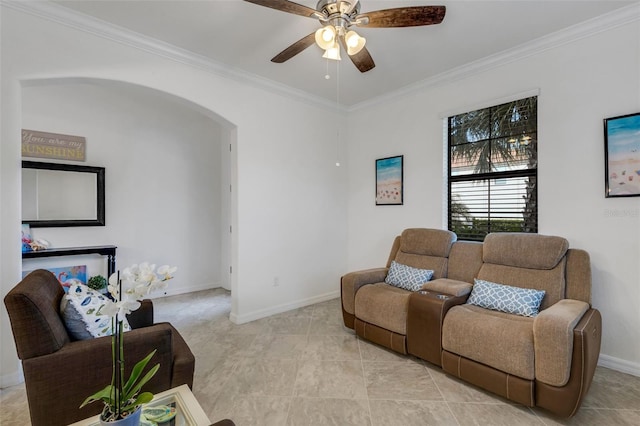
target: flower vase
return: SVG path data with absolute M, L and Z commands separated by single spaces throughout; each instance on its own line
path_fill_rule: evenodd
M 140 405 L 135 411 L 124 418 L 119 420 L 109 422 L 105 421 L 100 418 L 100 426 L 140 426 L 140 420 L 142 411 L 142 407 Z

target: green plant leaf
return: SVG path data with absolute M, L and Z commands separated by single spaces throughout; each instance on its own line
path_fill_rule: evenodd
M 130 394 L 130 389 L 134 386 L 140 375 L 150 360 L 155 354 L 157 350 L 154 349 L 150 354 L 140 361 L 135 365 L 128 380 L 123 388 L 123 393 L 125 396 Z
M 137 396 L 137 397 L 132 403 L 128 404 L 121 409 L 124 411 L 134 411 L 136 407 L 140 405 L 145 404 L 149 402 L 153 399 L 153 394 L 149 392 L 144 392 Z
M 160 366 L 160 364 L 156 364 L 133 388 L 129 392 L 125 394 L 126 398 L 126 399 L 130 399 L 139 392 L 142 387 L 143 386 L 155 375 L 158 370 Z
M 113 402 L 111 398 L 112 386 L 111 384 L 105 387 L 105 388 L 86 398 L 79 408 L 82 408 L 88 404 L 97 401 L 102 401 L 106 404 L 111 405 Z

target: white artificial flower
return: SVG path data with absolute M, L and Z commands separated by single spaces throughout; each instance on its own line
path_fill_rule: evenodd
M 162 280 L 164 281 L 158 281 L 154 283 L 152 283 L 149 287 L 149 292 L 153 291 L 162 290 L 166 289 L 168 286 L 168 282 L 167 284 L 166 280 Z
M 171 267 L 167 265 L 164 265 L 159 268 L 158 269 L 158 273 L 161 277 L 162 281 L 165 281 L 173 278 L 172 274 L 176 272 L 177 271 L 177 267 Z
M 109 285 L 113 286 L 117 286 L 118 274 L 117 272 L 113 272 L 115 273 L 112 273 L 108 280 Z
M 156 276 L 154 271 L 156 266 L 155 264 L 149 264 L 148 262 L 144 262 L 139 265 L 139 269 L 137 275 L 137 280 L 143 282 L 151 282 Z
M 119 296 L 119 290 L 117 285 L 113 285 L 109 284 L 107 288 L 109 292 L 114 300 L 118 300 Z
M 116 302 L 109 301 L 103 310 L 107 314 L 111 316 L 117 315 L 119 320 L 123 319 L 125 315 L 130 313 L 140 307 L 139 301 L 143 299 L 152 291 L 166 289 L 168 285 L 167 281 L 173 278 L 173 274 L 178 268 L 165 265 L 161 266 L 156 273 L 156 265 L 145 262 L 138 264 L 134 264 L 121 270 L 119 274 L 114 272 L 109 278 L 108 291 Z
M 117 321 L 123 321 L 127 315 L 136 310 L 141 306 L 141 303 L 136 300 L 131 299 L 127 299 L 116 303 L 118 308 L 117 313 Z
M 118 312 L 118 308 L 115 302 L 114 302 L 110 300 L 105 300 L 105 304 L 101 311 L 101 312 L 110 317 L 114 317 Z

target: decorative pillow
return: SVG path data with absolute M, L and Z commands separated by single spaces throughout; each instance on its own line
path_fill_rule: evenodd
M 500 284 L 478 279 L 474 279 L 475 283 L 468 299 L 466 303 L 489 309 L 523 316 L 530 317 L 535 317 L 539 312 L 539 308 L 545 294 L 544 290 L 527 289 Z
M 67 330 L 72 337 L 77 340 L 83 340 L 97 337 L 108 336 L 112 334 L 111 323 L 111 317 L 101 312 L 108 300 L 105 296 L 83 284 L 74 284 L 69 287 L 69 292 L 62 297 L 60 309 Z M 126 319 L 123 321 L 124 331 L 129 331 L 130 327 Z
M 415 268 L 392 261 L 388 274 L 385 280 L 386 283 L 409 291 L 419 291 L 422 287 L 423 284 L 427 282 L 433 277 L 434 271 L 432 270 L 421 269 Z

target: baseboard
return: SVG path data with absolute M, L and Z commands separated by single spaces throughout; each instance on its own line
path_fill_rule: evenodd
M 23 383 L 24 381 L 24 377 L 21 369 L 14 373 L 9 374 L 0 376 L 0 388 L 5 388 Z
M 334 299 L 340 296 L 339 290 L 338 290 L 312 297 L 270 307 L 241 315 L 237 315 L 231 312 L 229 319 L 236 324 L 242 324 L 270 316 L 276 314 L 311 305 L 329 300 Z
M 598 362 L 598 365 L 604 367 L 624 373 L 629 374 L 640 377 L 640 364 L 606 355 L 600 354 Z
M 221 283 L 217 283 L 206 283 L 204 284 L 186 287 L 172 287 L 170 283 L 168 287 L 162 291 L 154 293 L 149 294 L 149 298 L 152 299 L 172 296 L 189 293 L 201 291 L 208 290 L 221 287 Z

